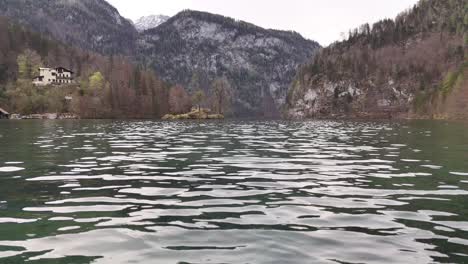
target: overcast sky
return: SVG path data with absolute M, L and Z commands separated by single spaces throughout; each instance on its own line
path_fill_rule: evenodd
M 341 38 L 341 33 L 367 22 L 371 23 L 384 18 L 393 18 L 399 13 L 413 6 L 419 0 L 289 0 L 106 0 L 118 9 L 123 16 L 134 20 L 142 16 L 153 14 L 162 14 L 171 16 L 185 9 L 205 11 L 231 17 L 253 23 L 261 27 L 297 31 L 307 38 L 315 40 L 325 46 Z

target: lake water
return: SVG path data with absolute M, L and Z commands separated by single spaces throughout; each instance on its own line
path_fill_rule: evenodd
M 0 263 L 294 263 L 468 263 L 468 124 L 414 121 L 401 123 L 326 121 L 296 122 L 254 121 L 180 122 L 132 121 L 1 121 L 0 126 Z

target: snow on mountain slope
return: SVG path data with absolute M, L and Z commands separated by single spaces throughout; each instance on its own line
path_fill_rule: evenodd
M 152 15 L 148 16 L 144 16 L 135 21 L 134 25 L 136 29 L 140 32 L 150 29 L 154 28 L 165 22 L 170 18 L 169 16 L 161 15 Z

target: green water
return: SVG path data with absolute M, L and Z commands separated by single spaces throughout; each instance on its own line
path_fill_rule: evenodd
M 461 123 L 418 121 L 394 123 L 378 122 L 315 121 L 305 122 L 263 121 L 167 122 L 145 121 L 0 121 L 0 263 L 468 263 L 468 125 Z

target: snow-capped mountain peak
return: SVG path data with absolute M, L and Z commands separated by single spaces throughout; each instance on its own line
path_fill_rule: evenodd
M 153 28 L 154 28 L 165 22 L 170 18 L 169 16 L 161 15 L 151 15 L 149 16 L 144 16 L 135 21 L 135 28 L 140 32 Z

